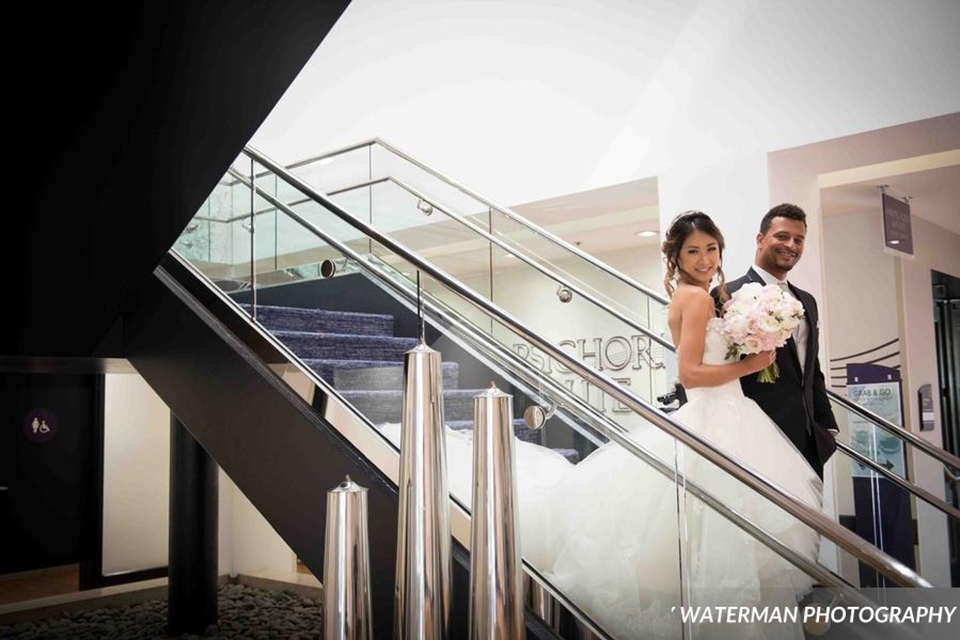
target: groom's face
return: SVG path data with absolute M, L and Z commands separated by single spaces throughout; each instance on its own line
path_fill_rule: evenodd
M 765 234 L 757 234 L 757 264 L 770 273 L 780 272 L 785 273 L 790 271 L 802 256 L 806 232 L 806 226 L 802 221 L 781 217 L 771 219 L 770 227 Z

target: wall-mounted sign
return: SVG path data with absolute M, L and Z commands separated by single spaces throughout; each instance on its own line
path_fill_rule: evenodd
M 58 430 L 58 420 L 55 413 L 47 409 L 32 409 L 26 415 L 23 422 L 23 432 L 25 437 L 31 442 L 41 444 L 49 441 L 56 437 Z
M 662 347 L 643 335 L 614 335 L 610 336 L 559 340 L 558 346 L 582 362 L 607 373 L 613 380 L 650 400 L 657 394 L 653 390 L 663 387 L 661 379 L 665 374 L 665 360 Z M 511 347 L 517 355 L 530 363 L 545 375 L 554 376 L 572 392 L 602 413 L 633 414 L 631 410 L 605 393 L 585 379 L 577 379 L 568 368 L 539 350 L 524 343 L 515 343 Z
M 921 431 L 932 431 L 935 427 L 935 412 L 931 384 L 928 383 L 921 386 L 918 391 Z
M 884 241 L 886 248 L 912 256 L 914 254 L 912 234 L 910 207 L 908 203 L 883 193 L 882 197 L 882 206 Z
M 847 394 L 851 400 L 897 426 L 902 426 L 901 384 L 899 371 L 889 367 L 866 364 L 847 364 Z M 850 446 L 857 452 L 879 464 L 900 477 L 906 478 L 905 459 L 902 440 L 864 418 L 851 413 L 849 420 Z M 853 477 L 873 477 L 879 475 L 865 465 L 853 462 Z

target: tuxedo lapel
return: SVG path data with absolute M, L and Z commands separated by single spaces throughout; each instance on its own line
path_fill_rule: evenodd
M 792 361 L 797 369 L 797 371 L 802 373 L 803 370 L 800 365 L 800 361 L 797 347 L 796 342 L 791 336 L 787 341 L 786 346 L 787 346 L 792 357 Z

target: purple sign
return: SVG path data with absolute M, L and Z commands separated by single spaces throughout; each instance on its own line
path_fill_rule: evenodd
M 885 246 L 890 249 L 910 255 L 914 253 L 913 247 L 910 205 L 883 192 L 882 202 L 884 237 Z
M 31 442 L 40 444 L 52 440 L 56 435 L 58 431 L 58 420 L 56 415 L 51 411 L 47 409 L 34 409 L 28 412 L 24 420 L 23 432 L 26 438 Z

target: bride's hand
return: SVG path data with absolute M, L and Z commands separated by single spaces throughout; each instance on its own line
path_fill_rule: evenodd
M 755 354 L 751 354 L 742 360 L 743 365 L 748 369 L 747 373 L 750 374 L 759 372 L 773 364 L 776 358 L 776 350 L 771 350 L 762 352 Z

